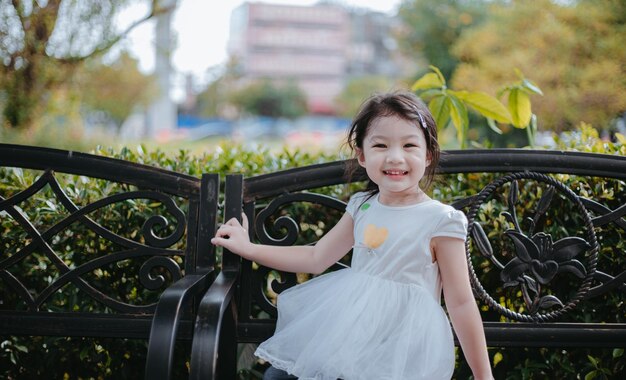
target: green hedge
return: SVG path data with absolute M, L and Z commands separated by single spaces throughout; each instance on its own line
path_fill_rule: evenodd
M 14 379 L 31 378 L 77 379 L 123 378 L 136 379 L 143 377 L 147 342 L 134 340 L 42 337 L 0 337 L 0 378 Z M 157 150 L 148 152 L 142 146 L 117 152 L 110 149 L 96 149 L 95 154 L 142 163 L 196 176 L 209 172 L 236 173 L 252 176 L 288 168 L 336 160 L 338 156 L 285 150 L 277 152 L 263 149 L 256 151 L 233 145 L 224 144 L 214 148 L 203 155 L 191 155 L 186 151 L 169 154 Z M 498 349 L 490 349 L 490 356 L 495 366 L 494 373 L 497 379 L 583 378 L 587 379 L 624 378 L 626 357 L 621 349 L 551 349 L 546 348 Z M 473 194 L 493 178 L 491 174 L 447 175 L 432 187 L 432 195 L 447 203 Z M 619 181 L 608 182 L 593 178 L 584 180 L 574 176 L 562 176 L 562 180 L 572 188 L 590 192 L 612 207 L 626 203 L 626 185 Z M 577 150 L 610 154 L 626 155 L 626 144 L 603 143 L 591 128 L 584 128 L 578 135 L 556 140 L 558 149 Z M 623 309 L 626 298 L 623 293 L 600 298 L 580 309 L 571 320 L 598 320 L 598 315 L 604 319 L 624 322 Z M 624 231 L 612 230 L 602 236 L 601 265 L 624 268 L 626 244 L 622 238 Z M 117 233 L 131 237 L 138 235 L 131 223 L 121 222 L 128 213 L 123 207 L 131 208 L 136 218 L 143 218 L 160 205 L 136 203 L 103 210 L 101 218 L 119 221 Z M 149 292 L 129 287 L 132 282 L 125 278 L 125 273 L 137 273 L 133 269 L 122 266 L 107 273 L 106 285 L 115 288 L 121 297 L 133 297 L 142 302 L 154 302 L 154 295 Z M 69 192 L 79 204 L 120 190 L 98 181 L 86 182 L 79 178 L 68 176 L 65 180 L 73 190 Z M 296 215 L 307 215 L 298 221 L 304 228 L 304 240 L 314 240 L 319 230 L 324 231 L 332 225 L 324 211 L 300 205 L 295 207 L 305 207 Z M 63 236 L 54 243 L 61 247 L 72 240 L 80 249 L 59 250 L 66 255 L 63 259 L 70 264 L 88 259 L 91 241 L 89 232 L 74 231 L 73 235 Z M 38 173 L 23 170 L 1 169 L 0 174 L 0 195 L 6 197 L 34 181 Z M 45 201 L 46 192 L 37 195 L 24 211 L 39 225 L 48 225 L 60 216 L 55 211 L 56 205 Z M 82 298 L 77 290 L 74 294 L 61 294 L 51 301 L 51 307 L 70 308 L 76 310 L 98 310 L 101 306 Z M 2 218 L 2 259 L 15 252 L 14 248 L 24 237 L 7 218 Z M 187 374 L 189 351 L 188 344 L 179 344 L 174 378 L 185 378 Z M 261 365 L 241 360 L 240 378 L 258 378 Z M 46 285 L 52 280 L 45 271 L 30 270 L 29 281 L 34 287 Z M 454 378 L 465 379 L 471 375 L 459 349 L 458 367 Z M 345 199 L 354 187 L 337 186 L 323 191 Z M 482 306 L 484 320 L 498 320 L 500 316 Z M 487 287 L 496 280 L 488 276 L 480 279 Z M 38 256 L 34 255 L 27 264 L 38 268 Z M 546 229 L 556 228 L 557 223 L 551 222 L 547 215 Z M 98 281 L 99 273 L 94 273 L 90 281 Z

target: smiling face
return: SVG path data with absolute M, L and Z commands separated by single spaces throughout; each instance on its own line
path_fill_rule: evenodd
M 428 154 L 423 130 L 412 122 L 394 115 L 378 117 L 370 125 L 363 141 L 362 148 L 358 152 L 358 163 L 365 168 L 369 178 L 378 185 L 380 192 L 379 199 L 381 203 L 391 205 L 413 204 L 422 200 L 423 193 L 418 185 L 431 161 Z

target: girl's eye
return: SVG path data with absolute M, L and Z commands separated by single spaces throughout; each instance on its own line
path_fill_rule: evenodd
M 417 147 L 417 145 L 412 143 L 408 143 L 403 146 L 406 148 L 412 148 Z
M 380 143 L 376 143 L 378 144 L 374 144 L 373 147 L 376 148 L 385 148 L 386 146 L 387 145 Z

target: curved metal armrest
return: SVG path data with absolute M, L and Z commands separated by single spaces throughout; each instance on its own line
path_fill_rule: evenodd
M 190 379 L 206 380 L 217 379 L 221 371 L 218 367 L 218 355 L 220 359 L 219 366 L 225 368 L 227 372 L 230 363 L 234 368 L 236 358 L 228 358 L 228 352 L 222 353 L 222 345 L 229 343 L 236 347 L 234 317 L 234 313 L 228 313 L 236 288 L 238 272 L 226 270 L 221 272 L 201 301 L 197 314 L 192 346 L 191 358 Z M 223 336 L 229 334 L 233 336 Z M 236 375 L 232 372 L 231 376 Z
M 179 322 L 183 314 L 183 309 L 195 297 L 204 293 L 209 286 L 213 275 L 212 271 L 207 273 L 188 275 L 176 282 L 163 292 L 157 305 L 151 327 L 146 364 L 145 379 L 170 379 L 174 350 Z

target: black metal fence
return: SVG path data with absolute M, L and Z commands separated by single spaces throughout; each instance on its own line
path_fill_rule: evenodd
M 276 311 L 274 301 L 276 294 L 308 278 L 305 274 L 281 273 L 241 259 L 226 251 L 217 255 L 209 241 L 215 231 L 220 195 L 220 177 L 209 173 L 200 179 L 148 166 L 72 152 L 0 144 L 0 163 L 3 183 L 20 183 L 10 176 L 22 175 L 22 187 L 3 186 L 0 196 L 0 220 L 2 224 L 0 267 L 0 335 L 102 336 L 149 339 L 145 378 L 161 377 L 172 372 L 173 348 L 177 340 L 191 341 L 190 378 L 234 378 L 238 343 L 263 341 L 274 332 Z M 573 152 L 496 149 L 445 152 L 439 166 L 440 181 L 432 188 L 433 196 L 465 212 L 470 222 L 466 249 L 471 278 L 482 311 L 488 343 L 492 347 L 626 347 L 626 261 L 622 237 L 626 230 L 626 157 Z M 271 245 L 314 244 L 342 215 L 348 195 L 360 186 L 363 176 L 347 181 L 344 177 L 345 161 L 298 168 L 244 179 L 241 175 L 225 176 L 223 218 L 239 217 L 244 210 L 251 222 L 250 235 L 254 240 Z M 329 270 L 338 270 L 350 264 L 349 255 Z

